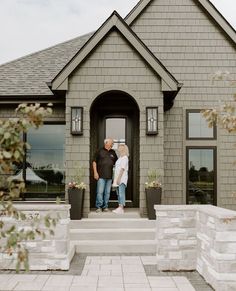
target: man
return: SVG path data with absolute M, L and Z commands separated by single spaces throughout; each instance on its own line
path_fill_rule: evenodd
M 94 179 L 97 180 L 96 201 L 96 208 L 97 208 L 96 212 L 98 213 L 104 211 L 104 212 L 108 212 L 109 211 L 108 207 L 108 203 L 109 201 L 112 182 L 113 167 L 115 163 L 118 158 L 115 152 L 112 148 L 113 144 L 113 140 L 114 139 L 108 138 L 104 140 L 104 147 L 98 150 L 95 155 L 93 161 L 93 167 Z

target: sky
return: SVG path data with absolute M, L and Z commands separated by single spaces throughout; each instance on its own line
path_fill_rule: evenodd
M 2 64 L 15 59 L 82 35 L 95 30 L 109 17 L 111 13 L 115 10 L 124 18 L 129 12 L 138 2 L 138 0 L 0 0 L 0 64 Z M 210 0 L 236 30 L 236 0 Z

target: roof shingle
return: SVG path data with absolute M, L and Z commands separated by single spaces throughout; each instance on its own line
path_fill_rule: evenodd
M 53 95 L 46 82 L 50 82 L 80 49 L 92 35 L 92 33 L 90 33 L 59 44 L 54 46 L 32 54 L 23 57 L 11 62 L 9 62 L 0 66 L 0 96 L 21 96 Z

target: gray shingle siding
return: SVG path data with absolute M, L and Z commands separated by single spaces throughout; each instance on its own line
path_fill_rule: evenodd
M 78 152 L 71 153 L 68 149 L 66 159 L 70 164 L 71 168 L 67 167 L 67 179 L 70 180 L 70 176 L 73 176 L 76 169 L 76 161 L 80 161 L 86 168 L 89 174 L 89 156 L 90 130 L 89 111 L 93 101 L 103 92 L 111 90 L 121 90 L 128 93 L 135 98 L 140 110 L 140 202 L 140 207 L 141 213 L 145 213 L 146 203 L 144 192 L 144 184 L 146 180 L 147 172 L 150 167 L 154 167 L 163 168 L 163 99 L 160 78 L 148 67 L 146 63 L 135 51 L 121 35 L 116 31 L 109 34 L 99 45 L 82 65 L 73 73 L 69 79 L 69 88 L 66 100 L 66 106 L 67 110 L 66 117 L 68 130 L 69 130 L 70 116 L 69 108 L 72 106 L 84 106 L 84 135 L 78 139 L 68 134 L 66 144 L 72 149 L 74 145 Z M 159 135 L 155 137 L 146 137 L 145 107 L 147 103 L 150 106 L 159 106 Z M 86 192 L 86 206 L 84 210 L 86 215 L 89 209 L 89 188 Z M 84 146 L 84 152 L 80 151 L 80 146 Z M 87 176 L 87 184 L 90 178 Z
M 229 84 L 222 81 L 212 83 L 212 76 L 217 71 L 230 71 L 234 80 L 236 75 L 236 64 L 235 43 L 228 39 L 225 33 L 219 28 L 208 14 L 193 0 L 153 0 L 139 16 L 131 26 L 134 31 L 149 48 L 163 63 L 167 68 L 183 85 L 179 93 L 176 98 L 174 106 L 165 116 L 165 121 L 164 125 L 165 131 L 164 145 L 165 151 L 165 201 L 169 204 L 178 204 L 185 203 L 185 192 L 185 153 L 186 145 L 193 145 L 193 143 L 186 144 L 185 140 L 185 109 L 199 109 L 217 106 L 219 100 L 226 101 L 232 100 L 232 97 L 235 92 L 235 88 L 230 87 Z M 236 155 L 236 151 L 234 145 L 234 138 L 230 138 L 222 130 L 218 130 L 218 139 L 215 144 L 218 148 L 218 180 L 217 184 L 218 188 L 218 205 L 229 208 L 236 209 L 236 199 L 233 199 L 232 193 L 236 192 L 235 179 L 235 169 L 233 165 Z M 227 164 L 227 157 L 230 157 L 230 162 Z M 178 130 L 182 135 L 175 135 Z M 175 155 L 173 149 L 177 150 Z M 209 142 L 204 144 L 212 145 Z M 178 124 L 178 128 L 174 127 Z

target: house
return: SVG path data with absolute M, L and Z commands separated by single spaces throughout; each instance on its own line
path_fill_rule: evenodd
M 200 110 L 217 106 L 219 101 L 231 101 L 235 90 L 223 81 L 212 82 L 212 77 L 216 71 L 229 71 L 234 78 L 236 71 L 236 32 L 208 0 L 141 0 L 123 20 L 115 10 L 97 31 L 18 59 L 0 66 L 0 118 L 9 118 L 14 116 L 14 110 L 19 103 L 26 102 L 53 103 L 53 114 L 38 131 L 30 130 L 26 135 L 33 148 L 27 153 L 27 160 L 36 175 L 47 182 L 47 192 L 45 197 L 45 186 L 42 191 L 32 185 L 26 190 L 25 199 L 54 199 L 58 195 L 67 198 L 65 183 L 72 179 L 80 165 L 85 169 L 85 181 L 88 185 L 85 195 L 84 217 L 95 205 L 95 185 L 91 169 L 91 163 L 94 152 L 102 145 L 105 137 L 115 138 L 115 146 L 120 142 L 126 142 L 130 150 L 130 162 L 129 181 L 127 191 L 127 207 L 139 208 L 142 215 L 146 213 L 146 204 L 144 186 L 149 169 L 160 169 L 163 174 L 163 204 L 183 204 L 206 203 L 228 208 L 236 209 L 236 199 L 231 195 L 236 189 L 236 169 L 233 164 L 236 154 L 233 135 L 228 135 L 220 128 L 209 129 L 201 115 Z M 116 199 L 112 193 L 111 200 Z

